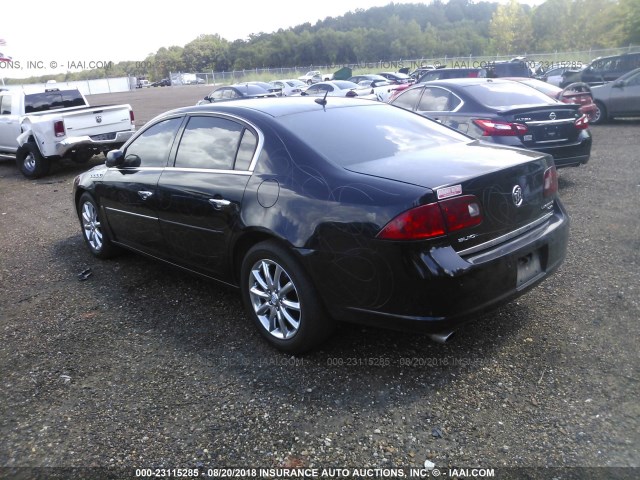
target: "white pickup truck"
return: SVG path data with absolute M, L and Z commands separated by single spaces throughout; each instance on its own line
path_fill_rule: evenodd
M 84 96 L 76 89 L 61 90 L 56 88 L 50 88 L 41 92 L 31 93 L 15 90 L 0 91 L 0 158 L 15 158 L 18 167 L 27 178 L 37 178 L 48 174 L 52 160 L 68 158 L 78 163 L 84 163 L 94 155 L 118 148 L 133 135 L 135 129 L 133 112 L 130 105 L 89 106 Z

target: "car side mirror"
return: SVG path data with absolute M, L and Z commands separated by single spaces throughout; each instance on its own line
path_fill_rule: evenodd
M 130 154 L 125 157 L 123 162 L 123 166 L 126 167 L 130 167 L 135 168 L 140 167 L 141 163 L 141 160 L 139 156 L 134 154 Z
M 617 80 L 613 82 L 612 87 L 615 88 L 623 88 L 625 85 L 625 81 L 621 80 Z
M 107 153 L 106 157 L 106 161 L 105 163 L 107 167 L 118 167 L 124 164 L 124 155 L 123 151 L 119 150 L 112 150 Z
M 208 95 L 204 97 L 204 100 L 210 102 L 212 102 L 212 98 Z

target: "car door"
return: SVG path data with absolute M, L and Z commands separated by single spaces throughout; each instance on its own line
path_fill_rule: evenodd
M 625 78 L 623 83 L 618 84 L 617 82 L 610 85 L 610 96 L 608 109 L 610 115 L 622 114 L 627 115 L 631 115 L 640 114 L 640 70 L 633 75 Z
M 21 133 L 20 120 L 20 116 L 11 112 L 16 112 L 17 108 L 12 106 L 12 103 L 17 103 L 18 96 L 7 92 L 0 92 L 0 151 L 9 152 L 16 152 L 18 147 L 17 138 Z
M 130 247 L 155 256 L 163 256 L 165 251 L 157 215 L 158 196 L 157 191 L 158 180 L 168 161 L 175 137 L 184 117 L 180 116 L 160 121 L 145 129 L 124 149 L 125 165 L 109 168 L 100 182 L 96 186 L 96 194 L 104 212 L 114 240 Z
M 260 137 L 257 129 L 236 119 L 222 115 L 194 115 L 189 117 L 176 151 L 174 164 L 163 171 L 158 183 L 159 201 L 159 218 L 162 232 L 172 259 L 179 264 L 200 273 L 223 280 L 229 276 L 230 264 L 229 246 L 231 237 L 241 226 L 242 201 L 246 185 L 249 180 Z

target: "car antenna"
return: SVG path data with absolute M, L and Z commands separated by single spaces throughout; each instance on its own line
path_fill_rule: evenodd
M 324 97 L 322 99 L 318 98 L 317 97 L 314 101 L 320 105 L 325 106 L 326 106 L 327 102 L 326 98 L 327 98 L 328 93 L 328 89 L 325 93 Z

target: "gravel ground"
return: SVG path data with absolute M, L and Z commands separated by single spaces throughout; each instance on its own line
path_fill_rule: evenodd
M 238 292 L 174 270 L 132 253 L 111 261 L 96 261 L 84 246 L 70 196 L 74 176 L 87 167 L 68 163 L 55 166 L 50 176 L 32 182 L 22 177 L 12 162 L 0 160 L 0 478 L 50 478 L 58 467 L 111 469 L 90 471 L 135 478 L 135 468 L 378 468 L 421 467 L 427 459 L 440 468 L 517 468 L 562 467 L 558 478 L 640 478 L 640 434 L 638 320 L 640 316 L 640 135 L 640 120 L 595 127 L 593 155 L 587 167 L 561 170 L 560 192 L 573 223 L 567 260 L 554 277 L 518 300 L 465 327 L 446 345 L 435 344 L 425 337 L 346 325 L 320 350 L 296 359 L 269 348 L 243 314 Z M 90 97 L 92 104 L 129 102 L 134 106 L 138 125 L 165 109 L 194 103 L 212 88 L 199 86 L 156 89 Z M 86 470 L 70 470 L 64 478 L 87 478 Z M 78 274 L 89 267 L 92 275 L 80 282 Z M 587 467 L 591 475 L 564 467 Z

